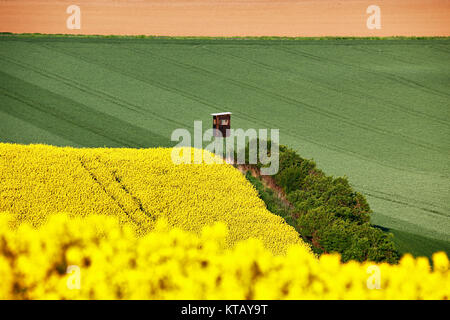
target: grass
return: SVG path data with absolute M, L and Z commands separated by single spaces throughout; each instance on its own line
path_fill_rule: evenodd
M 232 124 L 234 128 L 280 128 L 281 143 L 296 149 L 302 156 L 314 159 L 327 174 L 347 175 L 352 185 L 366 196 L 374 212 L 371 222 L 394 231 L 405 252 L 430 252 L 441 248 L 448 251 L 450 240 L 450 77 L 450 38 L 352 39 L 209 39 L 199 38 L 189 39 L 122 37 L 85 37 L 30 35 L 1 35 L 0 43 L 0 141 L 23 143 L 37 142 L 81 147 L 110 146 L 146 147 L 174 145 L 169 139 L 173 130 L 179 127 L 193 129 L 193 120 L 202 120 L 205 128 L 211 126 L 210 112 L 233 111 Z
M 295 229 L 296 225 L 292 219 L 292 215 L 294 212 L 293 208 L 291 208 L 278 197 L 273 190 L 265 186 L 259 178 L 253 177 L 249 170 L 245 175 L 246 179 L 253 185 L 258 192 L 258 196 L 263 200 L 268 210 L 273 213 L 285 219 L 287 223 L 292 225 Z
M 402 231 L 393 229 L 385 230 L 394 234 L 396 247 L 401 254 L 410 253 L 416 257 L 421 256 L 425 256 L 430 257 L 434 252 L 441 251 L 450 252 L 450 243 L 447 241 L 434 239 L 426 237 L 421 236 L 417 234 Z

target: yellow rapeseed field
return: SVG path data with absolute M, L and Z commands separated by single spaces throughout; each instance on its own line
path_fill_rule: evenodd
M 174 165 L 170 159 L 172 149 L 86 149 L 60 148 L 41 145 L 24 146 L 0 143 L 0 299 L 448 299 L 450 290 L 449 260 L 444 252 L 433 255 L 434 268 L 430 267 L 428 259 L 404 256 L 399 265 L 350 262 L 342 265 L 339 255 L 324 254 L 318 259 L 299 238 L 298 234 L 280 218 L 268 212 L 256 192 L 239 171 L 226 164 Z
M 66 213 L 73 216 L 99 214 L 117 216 L 121 222 L 131 222 L 137 233 L 143 235 L 150 231 L 159 218 L 164 217 L 171 226 L 198 233 L 203 226 L 222 221 L 230 229 L 226 241 L 227 247 L 232 248 L 237 241 L 252 238 L 260 239 L 273 254 L 285 253 L 288 246 L 292 244 L 303 244 L 296 231 L 281 218 L 269 212 L 253 187 L 238 170 L 227 164 L 173 164 L 171 157 L 172 148 L 138 149 L 116 149 L 106 148 L 88 149 L 64 148 L 42 145 L 21 145 L 0 143 L 0 212 L 7 212 L 15 215 L 16 224 L 26 221 L 35 226 L 41 225 L 50 213 Z
M 199 235 L 171 227 L 161 219 L 153 230 L 142 237 L 136 237 L 131 227 L 118 223 L 117 218 L 103 215 L 92 215 L 86 218 L 70 218 L 66 215 L 54 215 L 37 230 L 25 223 L 15 231 L 10 226 L 11 215 L 0 215 L 0 298 L 7 299 L 448 299 L 450 287 L 449 261 L 444 252 L 433 255 L 434 271 L 430 267 L 427 258 L 415 259 L 408 255 L 402 258 L 399 265 L 362 263 L 352 262 L 341 264 L 339 256 L 323 254 L 318 260 L 304 246 L 294 245 L 289 248 L 286 255 L 274 255 L 264 247 L 260 240 L 249 239 L 238 242 L 233 249 L 225 250 L 227 231 L 225 224 L 221 223 L 205 228 Z

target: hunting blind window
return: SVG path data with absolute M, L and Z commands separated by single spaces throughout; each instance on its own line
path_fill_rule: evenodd
M 221 113 L 217 113 L 211 114 L 213 117 L 213 129 L 216 129 L 215 136 L 219 136 L 219 132 L 221 133 L 223 137 L 228 137 L 229 135 L 229 129 L 231 128 L 230 121 L 231 116 L 231 112 L 225 112 Z

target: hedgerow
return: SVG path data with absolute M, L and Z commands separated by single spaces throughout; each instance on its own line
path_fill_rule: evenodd
M 279 172 L 272 177 L 275 181 L 284 191 L 288 200 L 294 207 L 287 215 L 285 209 L 281 214 L 289 224 L 293 225 L 305 241 L 311 244 L 313 251 L 318 254 L 337 252 L 341 254 L 342 261 L 356 260 L 361 261 L 368 260 L 372 261 L 394 263 L 398 262 L 399 254 L 394 244 L 392 234 L 384 232 L 370 224 L 370 216 L 372 212 L 368 203 L 363 195 L 353 190 L 346 177 L 339 177 L 335 178 L 327 175 L 319 169 L 314 161 L 303 158 L 293 150 L 280 144 L 279 149 Z M 273 209 L 275 203 L 271 196 L 265 192 L 263 199 L 268 204 L 268 209 L 274 213 L 279 214 L 281 209 Z M 259 163 L 255 167 L 261 168 L 263 164 Z M 246 149 L 248 153 L 248 143 Z

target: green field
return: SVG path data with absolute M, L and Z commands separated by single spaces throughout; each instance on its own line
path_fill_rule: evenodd
M 169 137 L 175 128 L 193 128 L 193 120 L 203 120 L 204 127 L 211 127 L 211 112 L 232 111 L 232 128 L 280 128 L 281 143 L 296 149 L 303 157 L 313 158 L 326 173 L 338 176 L 346 175 L 354 187 L 366 196 L 374 212 L 372 222 L 393 232 L 400 250 L 418 255 L 430 255 L 433 251 L 450 249 L 450 39 L 347 39 L 297 40 L 155 39 L 23 36 L 2 35 L 0 39 L 0 142 L 42 143 L 83 147 L 109 146 L 146 147 L 173 145 Z

